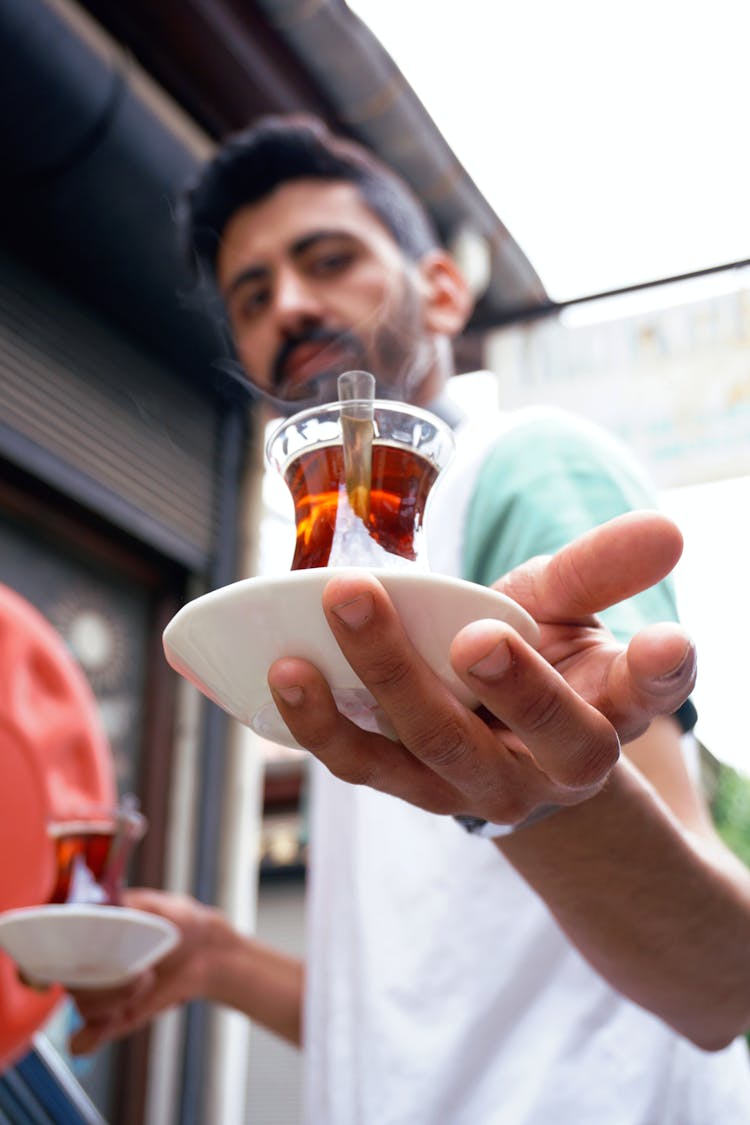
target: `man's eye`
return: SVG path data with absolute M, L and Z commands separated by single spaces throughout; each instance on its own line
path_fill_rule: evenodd
M 310 273 L 314 276 L 323 277 L 333 275 L 342 271 L 348 267 L 352 260 L 353 256 L 350 252 L 345 252 L 330 252 L 317 257 L 309 263 L 309 267 Z
M 236 318 L 243 320 L 251 319 L 255 316 L 267 305 L 269 297 L 269 290 L 264 288 L 245 292 L 234 301 L 233 313 Z

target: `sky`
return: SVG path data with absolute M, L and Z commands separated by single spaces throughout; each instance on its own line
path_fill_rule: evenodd
M 750 147 L 746 141 L 750 80 L 746 49 L 750 36 L 749 0 L 633 0 L 618 6 L 595 0 L 461 0 L 460 5 L 431 0 L 350 0 L 349 6 L 371 27 L 421 98 L 453 150 L 537 270 L 553 299 L 564 300 L 750 258 Z M 487 106 L 472 127 L 470 107 Z

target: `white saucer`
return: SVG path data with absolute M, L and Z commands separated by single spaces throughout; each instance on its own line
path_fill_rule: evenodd
M 110 988 L 124 984 L 167 954 L 178 943 L 179 931 L 171 922 L 157 915 L 124 907 L 60 904 L 11 910 L 0 914 L 0 946 L 17 964 L 29 982 L 43 984 L 59 983 L 69 988 Z
M 360 726 L 395 737 L 385 716 L 343 657 L 324 617 L 321 604 L 322 590 L 333 574 L 348 568 L 323 568 L 289 572 L 280 576 L 248 578 L 208 593 L 184 606 L 166 627 L 163 635 L 164 651 L 169 664 L 227 712 L 265 738 L 289 747 L 298 747 L 274 705 L 267 683 L 267 668 L 280 656 L 298 656 L 313 662 L 328 679 L 340 710 Z M 506 596 L 474 583 L 431 573 L 378 570 L 374 572 L 387 590 L 414 645 L 433 669 L 468 707 L 478 703 L 452 671 L 447 657 L 454 634 L 471 621 L 489 618 L 505 621 L 531 644 L 538 644 L 538 627 L 527 612 Z

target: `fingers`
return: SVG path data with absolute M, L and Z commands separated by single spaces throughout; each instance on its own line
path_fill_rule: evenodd
M 492 819 L 487 810 L 503 808 L 512 820 L 539 801 L 550 799 L 556 786 L 568 790 L 570 799 L 603 781 L 618 755 L 617 737 L 610 724 L 573 691 L 559 674 L 512 630 L 498 622 L 485 622 L 461 632 L 454 668 L 485 706 L 513 731 L 512 746 L 525 745 L 530 753 L 508 753 L 497 724 L 489 725 L 463 706 L 414 651 L 383 588 L 371 575 L 345 575 L 333 578 L 324 591 L 324 608 L 330 625 L 346 658 L 388 715 L 403 746 L 365 734 L 339 716 L 321 676 L 302 661 L 278 661 L 268 676 L 280 709 L 294 735 L 340 777 L 380 788 L 439 811 L 444 797 L 449 801 L 444 811 L 462 811 L 465 806 Z M 497 647 L 495 641 L 506 646 L 504 663 L 486 674 L 471 668 Z M 430 805 L 423 798 L 428 786 Z
M 192 954 L 194 947 L 202 942 L 202 935 L 214 912 L 188 896 L 144 888 L 128 888 L 123 893 L 122 901 L 124 906 L 157 914 L 173 922 L 181 932 L 181 940 L 177 947 L 154 966 L 118 989 L 80 989 L 71 993 L 85 1024 L 71 1039 L 71 1050 L 76 1054 L 90 1053 L 105 1042 L 130 1033 L 145 1025 L 158 1013 L 196 994 L 195 959 Z
M 364 730 L 340 713 L 324 678 L 312 665 L 297 659 L 287 658 L 277 661 L 269 670 L 268 680 L 277 708 L 296 740 L 316 756 L 334 775 L 351 784 L 364 785 L 387 792 L 437 813 L 451 813 L 460 805 L 460 799 L 451 785 L 446 783 L 398 742 L 372 731 Z
M 487 763 L 482 761 L 494 748 L 485 726 L 457 700 L 413 648 L 382 585 L 371 574 L 339 574 L 326 585 L 322 603 L 329 624 L 345 657 L 385 712 L 398 741 L 363 731 L 340 715 L 322 676 L 302 661 L 281 660 L 269 670 L 269 683 L 279 710 L 297 740 L 315 754 L 338 778 L 386 791 L 436 812 L 455 812 L 462 806 L 453 784 L 457 777 L 465 791 L 482 789 L 481 774 Z
M 186 920 L 192 917 L 198 907 L 193 899 L 188 896 L 177 893 L 140 887 L 124 888 L 121 897 L 122 905 L 132 909 L 140 910 L 155 914 L 165 918 L 180 927 L 185 924 Z
M 323 594 L 323 610 L 342 652 L 389 719 L 398 742 L 362 730 L 339 713 L 324 677 L 308 663 L 291 658 L 276 662 L 268 676 L 278 708 L 294 736 L 341 779 L 389 792 L 435 812 L 468 812 L 501 822 L 512 822 L 541 803 L 574 803 L 599 790 L 618 758 L 620 740 L 635 738 L 655 715 L 672 713 L 688 695 L 695 678 L 694 652 L 683 629 L 669 625 L 648 627 L 624 651 L 597 623 L 592 612 L 635 592 L 672 568 L 682 539 L 672 522 L 650 511 L 611 521 L 549 560 L 540 559 L 511 575 L 511 594 L 525 593 L 526 608 L 547 618 L 539 653 L 506 625 L 497 621 L 474 622 L 458 633 L 451 648 L 451 666 L 485 709 L 481 717 L 465 707 L 419 655 L 409 641 L 386 592 L 373 575 L 347 572 L 330 580 Z
M 566 546 L 549 559 L 538 559 L 523 565 L 495 583 L 495 587 L 516 600 L 540 622 L 573 622 L 592 615 L 653 585 L 671 572 L 681 555 L 683 542 L 679 528 L 667 517 L 655 511 L 639 511 L 625 514 L 593 529 Z
M 619 757 L 619 741 L 615 730 L 607 718 L 572 688 L 548 662 L 503 623 L 489 620 L 474 622 L 460 631 L 451 647 L 451 661 L 455 670 L 489 711 L 499 717 L 532 754 L 536 764 L 556 786 L 569 790 L 571 798 L 579 799 L 597 790 L 606 778 Z M 565 803 L 564 792 L 557 795 Z
M 103 1043 L 142 1026 L 159 1010 L 158 1003 L 157 976 L 152 968 L 141 974 L 134 980 L 121 988 L 108 990 L 75 990 L 71 995 L 85 1024 L 70 1039 L 70 1050 L 74 1055 L 87 1054 L 99 1048 Z
M 656 716 L 673 714 L 694 689 L 697 673 L 697 657 L 694 644 L 684 630 L 676 624 L 665 623 L 646 627 L 632 639 L 628 647 L 611 665 L 599 704 L 621 733 L 622 740 L 630 740 L 643 732 L 651 719 Z

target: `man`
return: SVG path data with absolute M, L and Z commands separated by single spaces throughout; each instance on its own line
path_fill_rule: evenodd
M 130 892 L 129 903 L 173 918 L 184 933 L 179 949 L 128 990 L 76 997 L 86 1022 L 73 1044 L 80 1052 L 136 1027 L 166 1007 L 196 996 L 228 1004 L 306 1048 L 306 1120 L 314 1125 L 547 1125 L 551 1122 L 701 1125 L 750 1121 L 750 1087 L 744 1043 L 732 1041 L 750 1024 L 750 876 L 717 841 L 683 756 L 677 711 L 695 681 L 695 653 L 676 620 L 666 577 L 680 554 L 678 529 L 653 511 L 650 492 L 625 452 L 605 434 L 557 412 L 532 411 L 485 426 L 457 425 L 459 451 L 432 510 L 432 566 L 496 585 L 529 609 L 542 628 L 537 652 L 499 622 L 474 622 L 453 641 L 452 665 L 483 705 L 477 713 L 465 709 L 412 652 L 382 587 L 372 575 L 339 575 L 325 588 L 324 609 L 342 651 L 389 716 L 400 742 L 362 731 L 339 714 L 318 670 L 292 657 L 277 662 L 268 676 L 278 707 L 294 735 L 324 765 L 314 775 L 308 968 L 235 933 L 218 913 L 188 899 L 143 890 Z M 221 294 L 239 362 L 256 390 L 284 411 L 335 397 L 337 374 L 355 367 L 374 371 L 380 393 L 444 412 L 441 391 L 451 371 L 450 342 L 471 311 L 465 282 L 405 186 L 358 147 L 332 137 L 314 120 L 268 120 L 223 148 L 190 196 L 187 223 L 190 248 Z M 593 615 L 609 609 L 608 622 L 618 640 Z

